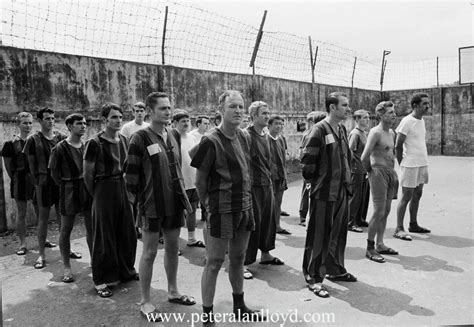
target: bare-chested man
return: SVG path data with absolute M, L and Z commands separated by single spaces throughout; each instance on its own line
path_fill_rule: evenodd
M 394 104 L 390 101 L 383 101 L 377 105 L 375 112 L 380 121 L 378 125 L 370 130 L 366 146 L 362 155 L 361 159 L 369 175 L 370 190 L 371 190 L 374 210 L 372 218 L 369 223 L 366 257 L 375 262 L 382 263 L 386 260 L 379 254 L 396 255 L 399 253 L 384 244 L 383 239 L 388 215 L 390 211 L 392 199 L 396 199 L 398 188 L 398 178 L 394 168 L 394 144 L 395 136 L 394 132 L 391 128 L 395 120 L 396 116 L 394 108 Z M 375 248 L 375 237 L 377 237 L 376 244 Z

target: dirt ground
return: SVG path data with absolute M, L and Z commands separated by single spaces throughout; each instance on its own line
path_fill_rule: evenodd
M 318 298 L 306 289 L 301 269 L 306 229 L 298 225 L 298 213 L 301 185 L 300 180 L 291 183 L 284 197 L 283 208 L 292 215 L 282 218 L 282 226 L 290 230 L 292 235 L 277 235 L 276 249 L 272 253 L 285 261 L 285 266 L 266 266 L 255 264 L 250 267 L 254 274 L 254 280 L 245 281 L 245 295 L 248 305 L 254 308 L 266 308 L 272 321 L 261 323 L 249 323 L 245 326 L 314 326 L 322 324 L 345 325 L 446 325 L 474 323 L 473 309 L 474 303 L 473 276 L 474 241 L 473 228 L 473 184 L 474 158 L 444 157 L 430 157 L 430 182 L 425 187 L 419 213 L 420 225 L 430 228 L 433 233 L 425 235 L 414 234 L 412 243 L 392 238 L 396 220 L 395 212 L 397 201 L 393 203 L 387 226 L 386 244 L 401 252 L 398 256 L 386 257 L 387 262 L 383 264 L 368 261 L 364 256 L 366 243 L 366 230 L 363 234 L 349 233 L 346 251 L 346 269 L 358 277 L 357 283 L 336 283 L 324 281 L 332 297 L 326 299 Z M 140 295 L 138 282 L 132 282 L 115 286 L 113 297 L 106 299 L 98 298 L 93 288 L 83 222 L 79 219 L 73 235 L 72 249 L 83 254 L 83 259 L 71 261 L 76 282 L 69 284 L 61 283 L 62 265 L 58 248 L 47 250 L 47 268 L 35 271 L 33 264 L 38 255 L 34 230 L 30 228 L 27 242 L 31 250 L 24 256 L 16 256 L 18 241 L 14 233 L 2 234 L 0 250 L 0 278 L 2 290 L 3 312 L 2 320 L 5 326 L 149 326 L 149 322 L 138 314 Z M 167 303 L 166 280 L 163 265 L 163 251 L 160 250 L 155 263 L 152 284 L 152 298 L 162 312 L 183 314 L 183 322 L 178 322 L 172 316 L 170 322 L 154 324 L 160 326 L 192 326 L 197 314 L 201 312 L 200 282 L 205 253 L 204 249 L 186 247 L 186 229 L 181 231 L 181 247 L 183 254 L 179 260 L 178 283 L 182 293 L 195 296 L 198 305 L 188 307 Z M 226 261 L 219 275 L 214 307 L 216 312 L 223 313 L 232 312 L 231 288 L 228 281 L 228 264 Z M 57 224 L 51 223 L 48 237 L 53 241 L 58 242 Z M 199 221 L 197 235 L 202 239 L 202 225 Z M 226 322 L 218 326 L 238 326 L 238 323 Z M 137 250 L 137 267 L 141 252 L 141 241 Z

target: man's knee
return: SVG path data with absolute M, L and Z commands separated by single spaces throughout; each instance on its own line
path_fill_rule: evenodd
M 219 271 L 221 267 L 224 262 L 225 258 L 224 257 L 216 256 L 208 256 L 206 263 L 207 268 L 214 271 Z
M 402 190 L 402 197 L 400 201 L 401 202 L 409 202 L 412 198 L 414 193 L 414 189 L 412 188 L 407 188 L 403 187 Z
M 155 248 L 149 248 L 145 249 L 144 247 L 142 255 L 142 260 L 144 260 L 146 262 L 154 262 L 155 259 L 157 254 L 157 249 Z

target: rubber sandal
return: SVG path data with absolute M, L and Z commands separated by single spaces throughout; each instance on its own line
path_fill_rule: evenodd
M 73 273 L 69 273 L 65 274 L 62 278 L 62 282 L 67 283 L 69 283 L 74 282 L 74 278 L 72 274 Z
M 190 247 L 194 247 L 205 248 L 205 244 L 201 241 L 196 241 L 196 242 L 189 244 L 188 242 L 187 246 Z
M 77 252 L 72 252 L 71 250 L 69 257 L 72 259 L 81 259 L 82 257 L 82 255 L 81 254 Z
M 259 264 L 266 265 L 284 265 L 284 262 L 278 258 L 276 257 L 274 257 L 270 260 L 260 261 Z
M 353 275 L 347 272 L 345 274 L 337 275 L 326 275 L 325 277 L 330 280 L 333 281 L 353 282 L 357 282 L 357 278 Z
M 362 228 L 361 228 L 357 226 L 351 226 L 347 229 L 350 231 L 358 233 L 362 233 L 363 232 Z
M 21 256 L 26 254 L 27 252 L 27 248 L 25 247 L 20 247 L 16 252 L 17 255 Z
M 105 286 L 107 287 L 100 288 L 96 288 L 96 291 L 99 297 L 103 298 L 107 298 L 112 296 L 113 294 L 109 287 Z
M 431 231 L 430 230 L 425 228 L 418 225 L 412 226 L 414 225 L 410 225 L 409 229 L 408 227 L 409 232 L 414 233 L 431 233 Z
M 376 249 L 376 252 L 380 254 L 387 255 L 398 255 L 399 253 L 393 249 L 389 247 L 385 249 Z
M 385 261 L 385 260 L 382 256 L 381 257 L 377 251 L 373 250 L 373 252 L 370 252 L 368 249 L 366 252 L 366 257 L 370 260 L 379 263 L 384 263 Z
M 168 302 L 173 303 L 190 306 L 196 304 L 194 297 L 185 295 L 183 295 L 177 298 L 168 298 Z
M 291 235 L 291 232 L 287 231 L 289 230 L 283 229 L 281 230 L 276 232 L 277 234 L 290 235 Z
M 408 241 L 412 241 L 412 237 L 404 231 L 402 230 L 398 231 L 393 234 L 393 237 L 401 240 Z
M 319 297 L 323 298 L 327 298 L 330 296 L 328 290 L 323 286 L 317 289 L 316 287 L 312 287 L 309 285 L 308 284 L 308 289 L 314 294 Z
M 53 248 L 57 247 L 57 244 L 49 241 L 46 241 L 44 247 L 49 248 Z
M 34 268 L 37 269 L 43 269 L 46 265 L 46 261 L 43 259 L 38 259 L 34 264 Z
M 243 275 L 244 279 L 245 279 L 250 280 L 248 279 L 253 279 L 253 274 L 247 269 L 246 268 L 243 272 Z

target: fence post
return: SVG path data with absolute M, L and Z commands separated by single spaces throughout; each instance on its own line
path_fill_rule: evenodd
M 168 10 L 168 6 L 166 6 L 165 9 L 165 14 L 163 31 L 162 40 L 161 53 L 162 51 L 162 65 L 165 65 L 165 46 L 166 32 L 167 26 Z
M 380 85 L 380 89 L 381 93 L 383 91 L 383 87 L 384 77 L 385 69 L 387 61 L 386 62 L 385 57 L 391 53 L 391 51 L 384 50 L 383 53 L 381 68 Z
M 252 89 L 253 87 L 252 94 L 252 101 L 255 101 L 256 84 L 255 79 L 255 62 L 259 47 L 263 34 L 263 29 L 265 21 L 266 20 L 267 10 L 265 10 L 262 19 L 259 30 L 254 47 L 250 63 L 250 67 L 252 67 Z
M 439 57 L 436 57 L 436 73 L 437 83 L 437 87 L 439 87 Z
M 354 86 L 354 78 L 356 66 L 357 61 L 357 57 L 354 58 L 354 63 L 353 68 L 351 80 L 351 88 L 355 87 Z
M 311 107 L 312 111 L 316 111 L 316 105 L 314 95 L 315 71 L 315 67 L 318 53 L 318 46 L 317 46 L 313 57 L 312 42 L 311 36 L 308 36 L 309 40 L 310 60 L 312 77 L 311 88 Z M 319 89 L 318 92 L 319 94 Z

